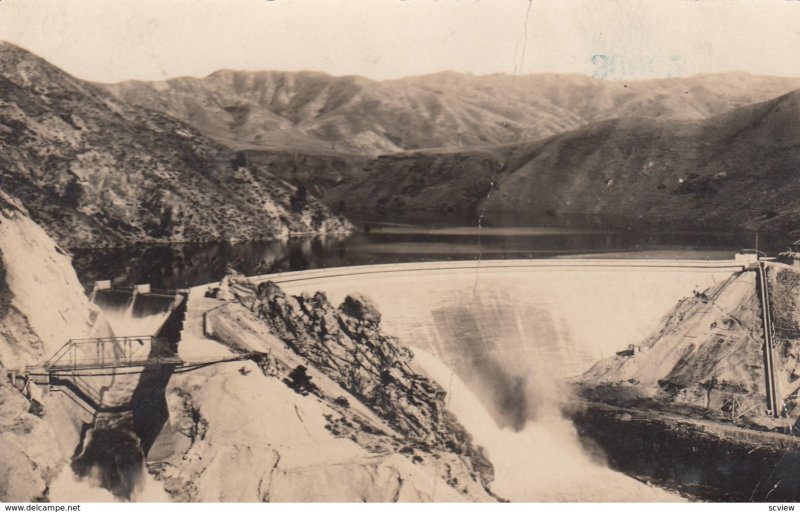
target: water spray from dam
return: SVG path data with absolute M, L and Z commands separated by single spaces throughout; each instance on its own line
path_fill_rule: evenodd
M 167 317 L 181 299 L 174 291 L 152 290 L 149 285 L 139 285 L 129 289 L 111 288 L 109 283 L 101 281 L 91 294 L 91 301 L 99 306 L 116 336 L 139 336 L 154 335 L 159 328 L 163 325 Z
M 71 464 L 74 478 L 63 477 L 69 487 L 70 480 L 78 479 L 79 485 L 90 484 L 107 490 L 118 499 L 128 500 L 142 492 L 142 486 L 147 480 L 144 459 L 168 418 L 165 395 L 166 386 L 175 369 L 183 363 L 177 356 L 177 347 L 187 307 L 187 293 L 180 291 L 152 291 L 146 284 L 129 289 L 112 289 L 107 282 L 100 282 L 92 293 L 91 301 L 99 307 L 115 335 L 109 337 L 77 340 L 70 340 L 42 366 L 28 369 L 29 378 L 35 383 L 48 385 L 50 390 L 67 399 L 63 401 L 71 421 L 80 431 Z

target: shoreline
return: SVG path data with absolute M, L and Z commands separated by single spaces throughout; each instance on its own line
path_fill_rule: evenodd
M 294 239 L 311 238 L 322 237 L 347 236 L 358 230 L 354 227 L 341 230 L 325 232 L 292 232 L 286 235 L 260 238 L 224 239 L 194 240 L 181 240 L 177 241 L 169 240 L 136 241 L 131 243 L 105 245 L 107 244 L 87 245 L 69 245 L 65 244 L 64 248 L 69 251 L 78 250 L 84 251 L 99 250 L 118 250 L 134 248 L 160 247 L 179 246 L 200 246 L 218 244 L 232 244 L 261 243 L 287 241 Z

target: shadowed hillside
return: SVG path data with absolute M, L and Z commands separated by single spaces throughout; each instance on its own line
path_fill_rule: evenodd
M 361 204 L 360 217 L 400 218 L 412 216 L 432 218 L 449 211 L 461 222 L 474 223 L 482 210 L 495 222 L 566 223 L 575 218 L 592 218 L 606 224 L 668 226 L 690 229 L 723 228 L 761 228 L 796 232 L 800 227 L 800 203 L 796 178 L 800 169 L 800 91 L 702 120 L 672 120 L 657 118 L 627 118 L 598 122 L 539 142 L 460 152 L 421 152 L 381 157 L 372 162 L 361 180 L 332 189 L 327 196 L 331 203 L 348 197 L 348 204 Z

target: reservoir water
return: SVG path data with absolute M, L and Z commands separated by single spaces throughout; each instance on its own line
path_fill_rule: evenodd
M 182 288 L 219 280 L 230 266 L 247 275 L 358 265 L 406 262 L 505 259 L 535 259 L 580 256 L 624 258 L 727 259 L 738 249 L 756 247 L 771 254 L 785 250 L 791 240 L 781 236 L 761 234 L 757 243 L 755 232 L 647 232 L 590 228 L 539 227 L 483 228 L 456 226 L 421 226 L 402 224 L 369 224 L 348 235 L 294 238 L 287 240 L 233 243 L 171 244 L 103 249 L 72 249 L 74 263 L 80 279 L 88 286 L 95 280 L 111 279 L 118 285 L 149 283 L 156 288 Z

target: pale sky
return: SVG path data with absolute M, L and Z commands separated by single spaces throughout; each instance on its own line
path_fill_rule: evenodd
M 0 0 L 0 39 L 23 46 L 80 78 L 105 82 L 138 79 L 156 80 L 180 76 L 204 76 L 220 68 L 260 70 L 317 70 L 336 75 L 356 74 L 376 79 L 393 78 L 450 70 L 483 74 L 577 73 L 625 80 L 741 70 L 757 74 L 800 76 L 800 1 L 776 0 L 495 0 Z

